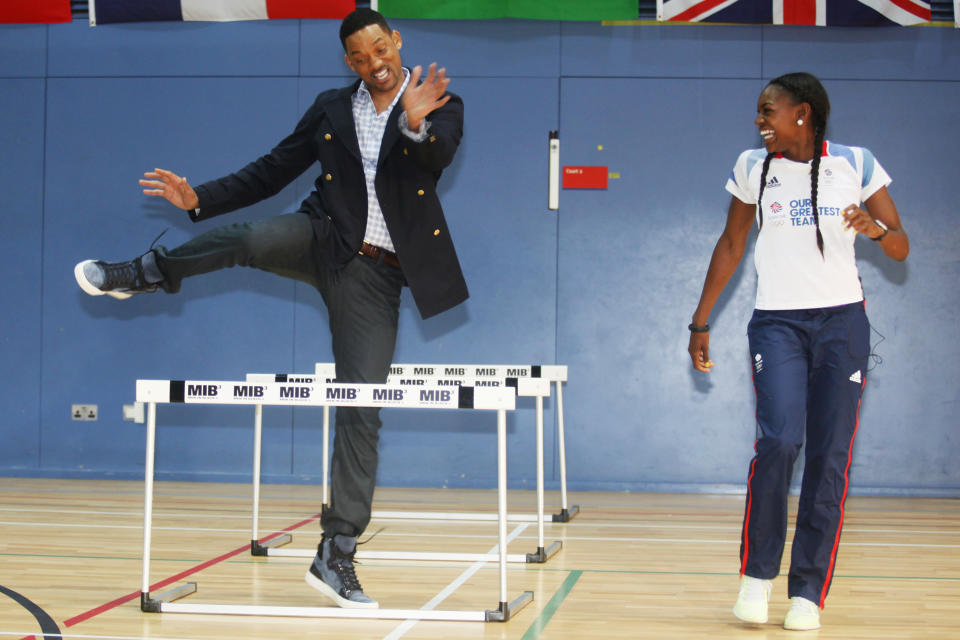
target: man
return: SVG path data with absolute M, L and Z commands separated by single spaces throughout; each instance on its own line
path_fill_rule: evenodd
M 436 192 L 437 179 L 451 162 L 462 136 L 463 104 L 459 97 L 446 91 L 450 79 L 432 63 L 422 84 L 420 66 L 411 71 L 401 66 L 401 36 L 375 11 L 359 8 L 344 19 L 339 30 L 347 65 L 360 79 L 348 87 L 321 92 L 291 134 L 267 154 L 237 172 L 192 188 L 185 178 L 161 169 L 145 173 L 144 194 L 164 197 L 198 221 L 245 207 L 278 193 L 316 161 L 322 166 L 312 191 L 296 213 L 213 229 L 170 251 L 161 245 L 129 262 L 113 263 L 87 259 L 75 266 L 76 281 L 86 293 L 124 299 L 136 293 L 155 291 L 178 292 L 183 278 L 237 265 L 248 266 L 307 282 L 319 290 L 327 306 L 338 382 L 385 383 L 394 352 L 401 287 L 407 284 L 424 319 L 463 302 L 469 295 Z M 306 575 L 306 581 L 343 608 L 376 608 L 379 604 L 363 592 L 352 565 L 358 538 L 369 522 L 378 458 L 379 409 L 340 407 L 337 412 L 331 475 L 331 502 L 322 519 L 323 536 L 315 559 Z

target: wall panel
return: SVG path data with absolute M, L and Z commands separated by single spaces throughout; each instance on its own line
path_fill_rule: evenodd
M 155 237 L 166 229 L 160 244 L 172 247 L 220 224 L 253 219 L 296 208 L 293 186 L 269 201 L 232 216 L 196 224 L 164 200 L 143 195 L 137 181 L 144 171 L 159 166 L 177 171 L 196 184 L 239 168 L 270 148 L 298 117 L 295 79 L 210 78 L 71 79 L 50 80 L 51 105 L 47 141 L 48 172 L 55 177 L 46 188 L 45 276 L 49 285 L 45 290 L 44 387 L 49 395 L 43 409 L 44 465 L 53 468 L 132 468 L 140 459 L 129 454 L 142 447 L 142 429 L 121 421 L 121 404 L 132 402 L 136 378 L 232 378 L 250 370 L 283 370 L 291 366 L 292 299 L 294 283 L 247 269 L 227 270 L 185 281 L 182 292 L 173 296 L 160 292 L 123 301 L 83 294 L 74 283 L 73 264 L 83 259 L 128 260 L 147 250 Z M 203 425 L 221 426 L 222 408 L 193 408 L 184 414 L 183 424 L 199 428 L 181 430 L 180 445 L 185 449 L 219 439 L 205 433 Z M 64 408 L 72 403 L 98 403 L 102 418 L 96 423 L 71 423 Z M 220 456 L 205 448 L 204 463 L 191 466 L 198 473 L 235 470 L 225 446 Z M 170 463 L 187 466 L 192 456 L 171 454 Z M 236 439 L 248 438 L 250 421 L 244 420 Z M 173 98 L 179 95 L 195 96 L 190 103 Z
M 0 273 L 4 274 L 2 290 L 4 303 L 0 308 L 0 393 L 4 446 L 0 448 L 0 468 L 35 469 L 39 464 L 39 425 L 41 362 L 37 356 L 41 349 L 42 297 L 43 282 L 41 278 L 43 218 L 43 116 L 46 97 L 44 80 L 21 78 L 17 79 L 0 79 L 0 95 L 11 99 L 0 98 L 0 186 L 0 215 L 3 221 L 3 231 L 0 235 Z

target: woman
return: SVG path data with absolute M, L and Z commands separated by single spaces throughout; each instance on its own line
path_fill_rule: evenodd
M 725 227 L 714 249 L 699 302 L 690 325 L 689 353 L 695 370 L 710 372 L 708 321 L 711 309 L 741 260 L 754 218 L 759 228 L 755 251 L 758 284 L 756 306 L 747 328 L 757 403 L 758 438 L 748 474 L 746 507 L 741 542 L 741 583 L 734 614 L 743 621 L 764 624 L 773 580 L 779 573 L 787 526 L 787 496 L 794 462 L 806 437 L 805 461 L 788 582 L 791 605 L 783 626 L 797 631 L 820 628 L 819 615 L 831 582 L 842 525 L 851 453 L 869 351 L 869 329 L 854 253 L 854 240 L 858 233 L 878 243 L 888 257 L 902 262 L 909 252 L 909 242 L 886 186 L 891 179 L 867 149 L 833 144 L 824 138 L 830 108 L 827 93 L 814 75 L 794 72 L 772 80 L 759 96 L 756 123 L 765 148 L 742 152 L 726 186 L 732 197 Z

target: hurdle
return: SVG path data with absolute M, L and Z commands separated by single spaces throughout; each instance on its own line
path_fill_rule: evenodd
M 533 591 L 525 591 L 513 601 L 507 600 L 507 518 L 506 411 L 516 409 L 516 396 L 512 389 L 493 387 L 460 387 L 455 390 L 448 387 L 430 386 L 413 389 L 396 385 L 227 381 L 165 380 L 136 380 L 136 400 L 147 407 L 141 607 L 142 612 L 305 617 L 504 622 L 533 600 Z M 246 405 L 255 405 L 259 414 L 263 405 L 393 407 L 432 409 L 467 409 L 496 411 L 497 435 L 499 601 L 496 609 L 480 610 L 387 609 L 343 609 L 336 607 L 314 607 L 181 603 L 176 601 L 197 591 L 197 584 L 192 582 L 155 594 L 150 593 L 150 572 L 157 405 L 168 403 Z
M 568 522 L 579 513 L 579 505 L 568 506 L 565 443 L 563 385 L 568 379 L 568 367 L 564 365 L 478 365 L 456 364 L 391 364 L 387 382 L 404 385 L 417 385 L 436 384 L 440 385 L 511 386 L 516 387 L 518 396 L 533 396 L 537 398 L 537 444 L 542 448 L 543 430 L 542 397 L 550 397 L 551 383 L 556 387 L 556 401 L 558 457 L 560 470 L 560 511 L 545 517 L 541 508 L 538 514 L 540 518 L 548 518 L 547 522 L 564 523 Z M 314 376 L 332 383 L 336 375 L 334 362 L 315 363 Z M 546 393 L 540 394 L 540 386 L 534 385 L 518 386 L 513 380 L 547 380 Z M 379 511 L 377 517 L 384 518 L 395 517 L 408 518 L 410 514 Z M 324 473 L 324 504 L 328 503 L 327 484 L 327 474 Z M 424 516 L 429 519 L 444 519 L 443 514 L 431 513 Z M 530 520 L 528 516 L 513 514 L 510 520 Z M 449 519 L 460 519 L 463 514 L 447 514 Z M 325 437 L 329 428 L 329 420 L 325 419 Z M 538 487 L 542 487 L 542 472 L 538 477 Z
M 448 389 L 465 388 L 499 388 L 510 390 L 518 396 L 534 397 L 536 402 L 537 488 L 537 512 L 535 516 L 513 514 L 507 520 L 518 521 L 535 521 L 537 525 L 537 547 L 534 553 L 507 555 L 507 562 L 530 563 L 543 563 L 560 551 L 563 542 L 557 541 L 545 546 L 543 474 L 543 398 L 550 395 L 550 380 L 542 377 L 476 379 L 469 377 L 422 379 L 406 379 L 392 373 L 386 382 L 407 389 L 424 388 L 428 384 Z M 254 421 L 253 490 L 253 517 L 251 539 L 251 554 L 260 556 L 313 557 L 315 552 L 309 549 L 282 548 L 292 541 L 292 534 L 282 534 L 264 543 L 259 543 L 259 495 L 261 479 L 262 408 L 255 407 Z M 467 553 L 376 551 L 357 550 L 357 559 L 384 559 L 454 561 L 491 561 L 497 559 L 495 555 Z M 318 373 L 312 375 L 284 374 L 247 374 L 246 381 L 252 383 L 287 382 L 318 384 L 334 382 L 333 364 L 317 364 Z M 495 518 L 493 514 L 426 512 L 372 511 L 371 518 L 467 520 L 491 520 Z M 329 504 L 329 407 L 324 405 L 322 445 L 323 509 Z
M 557 553 L 563 544 L 558 541 L 546 548 L 544 541 L 543 522 L 567 522 L 579 513 L 579 505 L 568 506 L 566 487 L 566 461 L 562 387 L 568 376 L 568 367 L 564 365 L 475 365 L 453 364 L 391 364 L 386 383 L 413 386 L 433 384 L 443 386 L 506 386 L 514 388 L 518 396 L 533 396 L 536 401 L 537 490 L 537 515 L 511 514 L 509 521 L 538 521 L 538 545 L 535 553 L 508 556 L 510 562 L 542 563 Z M 555 384 L 557 396 L 557 433 L 560 468 L 561 510 L 555 514 L 544 516 L 543 443 L 543 398 L 551 396 L 551 384 Z M 262 546 L 255 542 L 258 538 L 258 510 L 260 475 L 259 442 L 261 413 L 255 414 L 254 488 L 254 509 L 251 551 L 253 555 L 284 555 L 305 556 L 313 553 L 306 550 L 278 549 L 293 539 L 287 533 Z M 389 511 L 376 510 L 371 517 L 383 519 L 468 520 L 492 520 L 496 516 L 486 513 L 469 513 Z M 335 378 L 335 363 L 315 363 L 315 374 L 248 374 L 246 379 L 261 381 L 333 382 Z M 324 508 L 329 504 L 329 407 L 323 407 L 322 504 Z M 475 560 L 476 556 L 461 554 L 451 558 L 448 554 L 431 553 L 429 558 L 420 556 L 416 559 L 457 560 Z

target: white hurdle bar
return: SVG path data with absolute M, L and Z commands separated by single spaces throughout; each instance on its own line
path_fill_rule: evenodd
M 543 398 L 550 395 L 550 380 L 545 378 L 476 379 L 464 377 L 454 378 L 406 380 L 391 374 L 386 383 L 410 390 L 438 386 L 445 389 L 468 388 L 502 388 L 521 396 L 534 397 L 536 402 L 537 486 L 537 515 L 508 515 L 510 521 L 537 521 L 538 540 L 536 552 L 524 554 L 508 554 L 507 562 L 542 563 L 560 551 L 563 542 L 555 540 L 548 548 L 545 544 L 544 522 L 543 459 Z M 253 518 L 251 538 L 251 555 L 267 555 L 289 557 L 313 557 L 316 553 L 309 549 L 282 548 L 293 540 L 291 534 L 283 534 L 263 543 L 259 543 L 259 492 L 261 481 L 262 408 L 258 405 L 255 409 L 254 425 L 253 496 Z M 382 559 L 456 561 L 492 561 L 498 559 L 492 554 L 424 552 L 373 551 L 357 549 L 357 559 Z M 496 516 L 486 513 L 479 514 L 431 512 L 372 511 L 372 518 L 466 520 L 493 520 Z M 328 371 L 320 374 L 247 374 L 246 379 L 249 383 L 288 382 L 318 384 L 333 383 L 333 374 Z M 329 504 L 328 492 L 329 438 L 329 406 L 323 406 L 323 509 Z M 476 383 L 487 383 L 487 386 L 475 386 Z
M 495 387 L 461 387 L 455 391 L 448 387 L 402 387 L 395 385 L 321 383 L 293 383 L 234 381 L 136 380 L 137 401 L 147 404 L 143 556 L 141 595 L 141 610 L 145 612 L 163 612 L 331 618 L 399 619 L 459 621 L 505 621 L 533 600 L 533 591 L 525 591 L 511 603 L 507 599 L 507 496 L 506 411 L 516 409 L 516 397 L 513 390 Z M 150 594 L 150 569 L 156 422 L 156 405 L 164 403 L 255 405 L 258 409 L 264 405 L 304 406 L 344 406 L 495 410 L 497 414 L 498 544 L 500 587 L 498 608 L 491 610 L 369 609 L 344 609 L 336 607 L 300 607 L 179 603 L 174 601 L 196 591 L 196 583 L 191 582 L 158 594 Z

